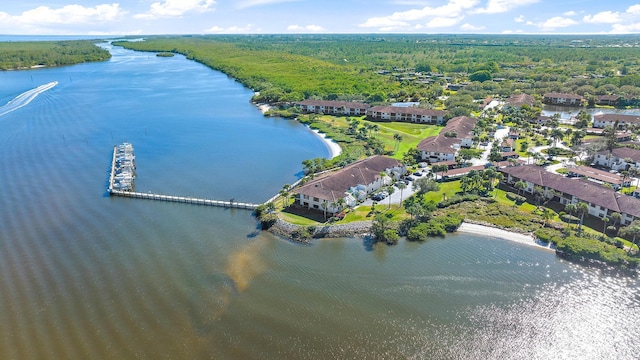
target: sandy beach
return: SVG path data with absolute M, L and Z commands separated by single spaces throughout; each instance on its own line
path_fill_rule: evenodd
M 311 129 L 312 131 L 324 141 L 330 152 L 330 159 L 332 159 L 336 157 L 342 153 L 342 150 L 340 146 L 334 141 L 330 138 L 327 137 L 326 134 L 322 133 L 315 129 Z
M 503 239 L 520 243 L 525 245 L 534 246 L 543 249 L 553 251 L 555 250 L 536 242 L 534 237 L 530 235 L 517 233 L 488 226 L 463 222 L 457 231 L 459 232 Z

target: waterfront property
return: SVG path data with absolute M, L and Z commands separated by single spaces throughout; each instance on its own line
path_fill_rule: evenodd
M 419 143 L 417 147 L 421 152 L 422 160 L 427 161 L 431 163 L 447 161 L 453 161 L 458 151 L 461 147 L 471 147 L 473 144 L 474 131 L 477 119 L 465 116 L 459 116 L 449 120 L 444 128 L 440 131 L 439 135 L 426 138 Z
M 624 179 L 620 175 L 601 170 L 595 168 L 584 166 L 576 166 L 568 168 L 568 176 L 573 177 L 583 177 L 587 179 L 598 183 L 611 185 L 614 189 L 619 190 L 623 186 L 629 186 L 630 182 L 628 178 Z
M 374 121 L 393 121 L 418 123 L 441 124 L 444 122 L 444 117 L 449 113 L 446 111 L 412 107 L 384 106 L 375 106 L 368 109 L 366 113 L 368 119 Z
M 583 105 L 584 98 L 581 96 L 576 94 L 560 93 L 545 93 L 543 97 L 543 103 L 548 104 L 556 105 L 579 106 Z
M 615 114 L 601 114 L 593 116 L 593 128 L 603 128 L 607 126 L 614 126 L 617 121 L 618 124 L 618 129 L 622 129 L 628 126 L 640 124 L 640 116 L 635 115 Z
M 297 195 L 295 203 L 305 208 L 326 211 L 332 214 L 339 212 L 345 206 L 354 207 L 358 201 L 364 200 L 368 195 L 386 185 L 390 184 L 392 178 L 397 179 L 406 173 L 406 167 L 397 160 L 381 155 L 376 155 L 350 164 L 339 170 L 324 174 L 293 190 Z
M 356 116 L 365 115 L 366 111 L 370 108 L 370 104 L 359 102 L 327 101 L 320 100 L 304 100 L 295 104 L 303 113 L 313 113 L 333 115 L 339 115 Z
M 561 175 L 547 172 L 544 167 L 533 165 L 524 165 L 499 169 L 504 175 L 504 183 L 512 186 L 519 181 L 523 181 L 526 185 L 524 191 L 533 195 L 537 186 L 541 187 L 545 198 L 550 199 L 557 198 L 558 202 L 564 205 L 585 202 L 588 206 L 588 213 L 593 216 L 601 218 L 607 217 L 616 212 L 622 214 L 621 225 L 627 225 L 636 219 L 640 219 L 640 200 L 628 195 L 621 194 L 610 188 L 587 180 L 565 177 Z
M 604 150 L 597 153 L 594 158 L 594 164 L 616 170 L 627 170 L 633 166 L 640 168 L 640 150 L 638 150 L 626 147 L 614 148 L 610 153 L 608 150 Z
M 530 95 L 523 93 L 521 94 L 514 94 L 509 97 L 504 104 L 504 108 L 514 107 L 515 108 L 520 108 L 524 105 L 531 107 L 536 103 L 535 99 Z

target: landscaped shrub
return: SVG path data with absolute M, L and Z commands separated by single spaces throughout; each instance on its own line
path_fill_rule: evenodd
M 437 205 L 438 208 L 445 208 L 462 202 L 471 201 L 477 201 L 480 197 L 479 195 L 475 194 L 466 194 L 464 195 L 456 195 L 446 200 L 441 201 Z
M 560 219 L 565 222 L 572 223 L 578 223 L 580 219 L 577 217 L 569 214 L 565 214 L 560 216 Z
M 526 201 L 526 197 L 519 195 L 516 194 L 511 192 L 507 192 L 506 195 L 507 199 L 511 200 L 516 202 L 516 204 L 520 205 Z

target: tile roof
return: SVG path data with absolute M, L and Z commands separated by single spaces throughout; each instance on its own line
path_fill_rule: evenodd
M 615 114 L 599 114 L 594 116 L 594 121 L 609 122 L 614 123 L 616 120 L 620 122 L 629 123 L 640 123 L 640 116 L 635 115 Z
M 345 192 L 358 185 L 369 185 L 379 178 L 381 172 L 394 167 L 403 166 L 398 160 L 381 155 L 377 155 L 353 163 L 342 168 L 334 172 L 328 173 L 310 181 L 294 190 L 295 193 L 311 196 L 326 200 L 332 202 L 345 197 Z
M 523 93 L 521 94 L 514 94 L 509 97 L 506 102 L 508 105 L 515 106 L 519 107 L 525 104 L 531 106 L 535 103 L 535 99 L 530 95 Z
M 614 148 L 612 151 L 612 155 L 620 159 L 625 159 L 629 158 L 636 162 L 640 162 L 640 150 L 638 150 L 626 147 L 619 148 Z M 597 153 L 597 155 L 605 155 L 609 154 L 609 150 L 605 150 Z
M 442 110 L 437 110 L 429 109 L 414 107 L 407 107 L 385 106 L 375 106 L 370 108 L 369 108 L 368 112 L 395 113 L 416 115 L 437 116 L 444 116 L 449 112 Z
M 561 93 L 545 93 L 544 96 L 544 98 L 556 98 L 575 99 L 582 99 L 583 97 L 577 94 Z
M 446 137 L 443 135 L 429 137 L 421 141 L 417 146 L 418 149 L 426 152 L 445 153 L 445 154 L 454 153 L 457 151 L 456 147 L 462 142 L 458 139 L 453 137 Z
M 352 108 L 367 109 L 371 106 L 368 103 L 354 102 L 332 101 L 318 100 L 306 100 L 296 103 L 300 105 L 311 106 L 339 107 Z
M 509 167 L 500 169 L 501 172 L 519 179 L 541 186 L 553 189 L 566 194 L 574 196 L 583 201 L 606 208 L 612 211 L 624 213 L 640 219 L 640 200 L 630 196 L 620 194 L 609 188 L 587 180 L 573 179 L 567 178 L 561 175 L 548 172 L 542 167 L 535 165 L 522 165 L 524 166 Z

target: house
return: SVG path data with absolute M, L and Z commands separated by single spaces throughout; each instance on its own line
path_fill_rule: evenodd
M 584 98 L 581 96 L 576 94 L 558 93 L 546 93 L 543 97 L 543 103 L 548 104 L 557 105 L 580 106 L 582 105 Z
M 501 144 L 501 152 L 510 152 L 514 151 L 515 142 L 514 139 L 508 137 L 504 139 L 503 140 Z
M 296 195 L 295 203 L 302 207 L 324 211 L 325 206 L 328 213 L 334 214 L 340 211 L 339 199 L 343 199 L 346 206 L 355 206 L 358 200 L 364 200 L 367 195 L 390 183 L 391 178 L 397 179 L 406 172 L 406 167 L 397 160 L 381 155 L 377 155 L 350 164 L 339 170 L 322 175 L 293 190 Z M 386 176 L 381 176 L 382 172 L 386 173 Z
M 473 145 L 474 131 L 477 119 L 465 116 L 461 116 L 450 119 L 437 136 L 428 137 L 420 142 L 417 147 L 422 152 L 422 160 L 432 163 L 446 161 L 453 161 L 459 149 L 463 147 L 470 147 Z
M 526 94 L 522 93 L 524 94 L 514 94 L 509 97 L 506 101 L 504 105 L 505 108 L 511 107 L 518 108 L 522 107 L 524 105 L 531 107 L 535 104 L 535 99 L 530 95 Z
M 551 119 L 551 117 L 542 115 L 541 115 L 536 118 L 530 119 L 528 121 L 533 124 L 544 125 L 546 125 Z
M 601 170 L 595 168 L 584 166 L 577 166 L 568 168 L 568 177 L 583 177 L 589 180 L 602 184 L 608 184 L 612 186 L 615 190 L 619 190 L 623 186 L 629 186 L 630 182 L 629 178 L 623 179 L 620 175 Z
M 582 202 L 588 204 L 588 214 L 601 218 L 608 217 L 614 212 L 620 213 L 622 217 L 621 223 L 626 226 L 636 219 L 640 219 L 640 199 L 618 193 L 611 188 L 586 180 L 568 178 L 558 174 L 547 172 L 544 167 L 533 165 L 525 165 L 499 169 L 504 175 L 504 183 L 512 186 L 519 181 L 523 181 L 526 185 L 523 191 L 533 194 L 537 186 L 541 187 L 544 195 L 548 199 L 557 198 L 560 203 L 564 205 Z
M 600 114 L 593 117 L 594 121 L 593 126 L 595 128 L 603 128 L 607 126 L 614 126 L 616 121 L 618 122 L 618 128 L 621 129 L 627 126 L 640 124 L 640 116 L 633 115 L 613 114 Z
M 473 145 L 473 139 L 475 135 L 474 130 L 477 123 L 477 119 L 466 116 L 459 116 L 448 120 L 444 128 L 439 132 L 445 136 L 453 136 L 460 140 L 460 147 L 464 147 L 469 148 Z
M 427 161 L 431 163 L 449 161 L 453 161 L 457 152 L 460 147 L 460 143 L 458 139 L 453 137 L 446 137 L 443 135 L 438 135 L 429 137 L 421 141 L 417 146 L 418 150 L 420 150 L 422 154 L 422 160 Z
M 510 139 L 517 140 L 519 137 L 519 132 L 516 130 L 510 129 L 509 134 L 508 132 L 508 136 Z
M 368 109 L 366 112 L 368 119 L 375 121 L 396 121 L 420 123 L 440 124 L 444 122 L 444 116 L 449 112 L 441 110 L 435 110 L 422 108 L 412 107 L 382 106 L 375 106 Z
M 595 97 L 595 103 L 596 105 L 609 106 L 614 106 L 618 104 L 618 102 L 621 98 L 620 96 L 616 95 L 598 95 L 596 96 Z
M 334 115 L 364 115 L 370 106 L 369 104 L 357 102 L 325 101 L 323 100 L 305 100 L 295 104 L 297 105 L 303 113 L 316 113 Z
M 594 158 L 594 164 L 616 170 L 626 170 L 633 166 L 640 168 L 640 150 L 624 147 L 620 148 L 615 148 L 610 152 L 607 150 L 597 152 Z

